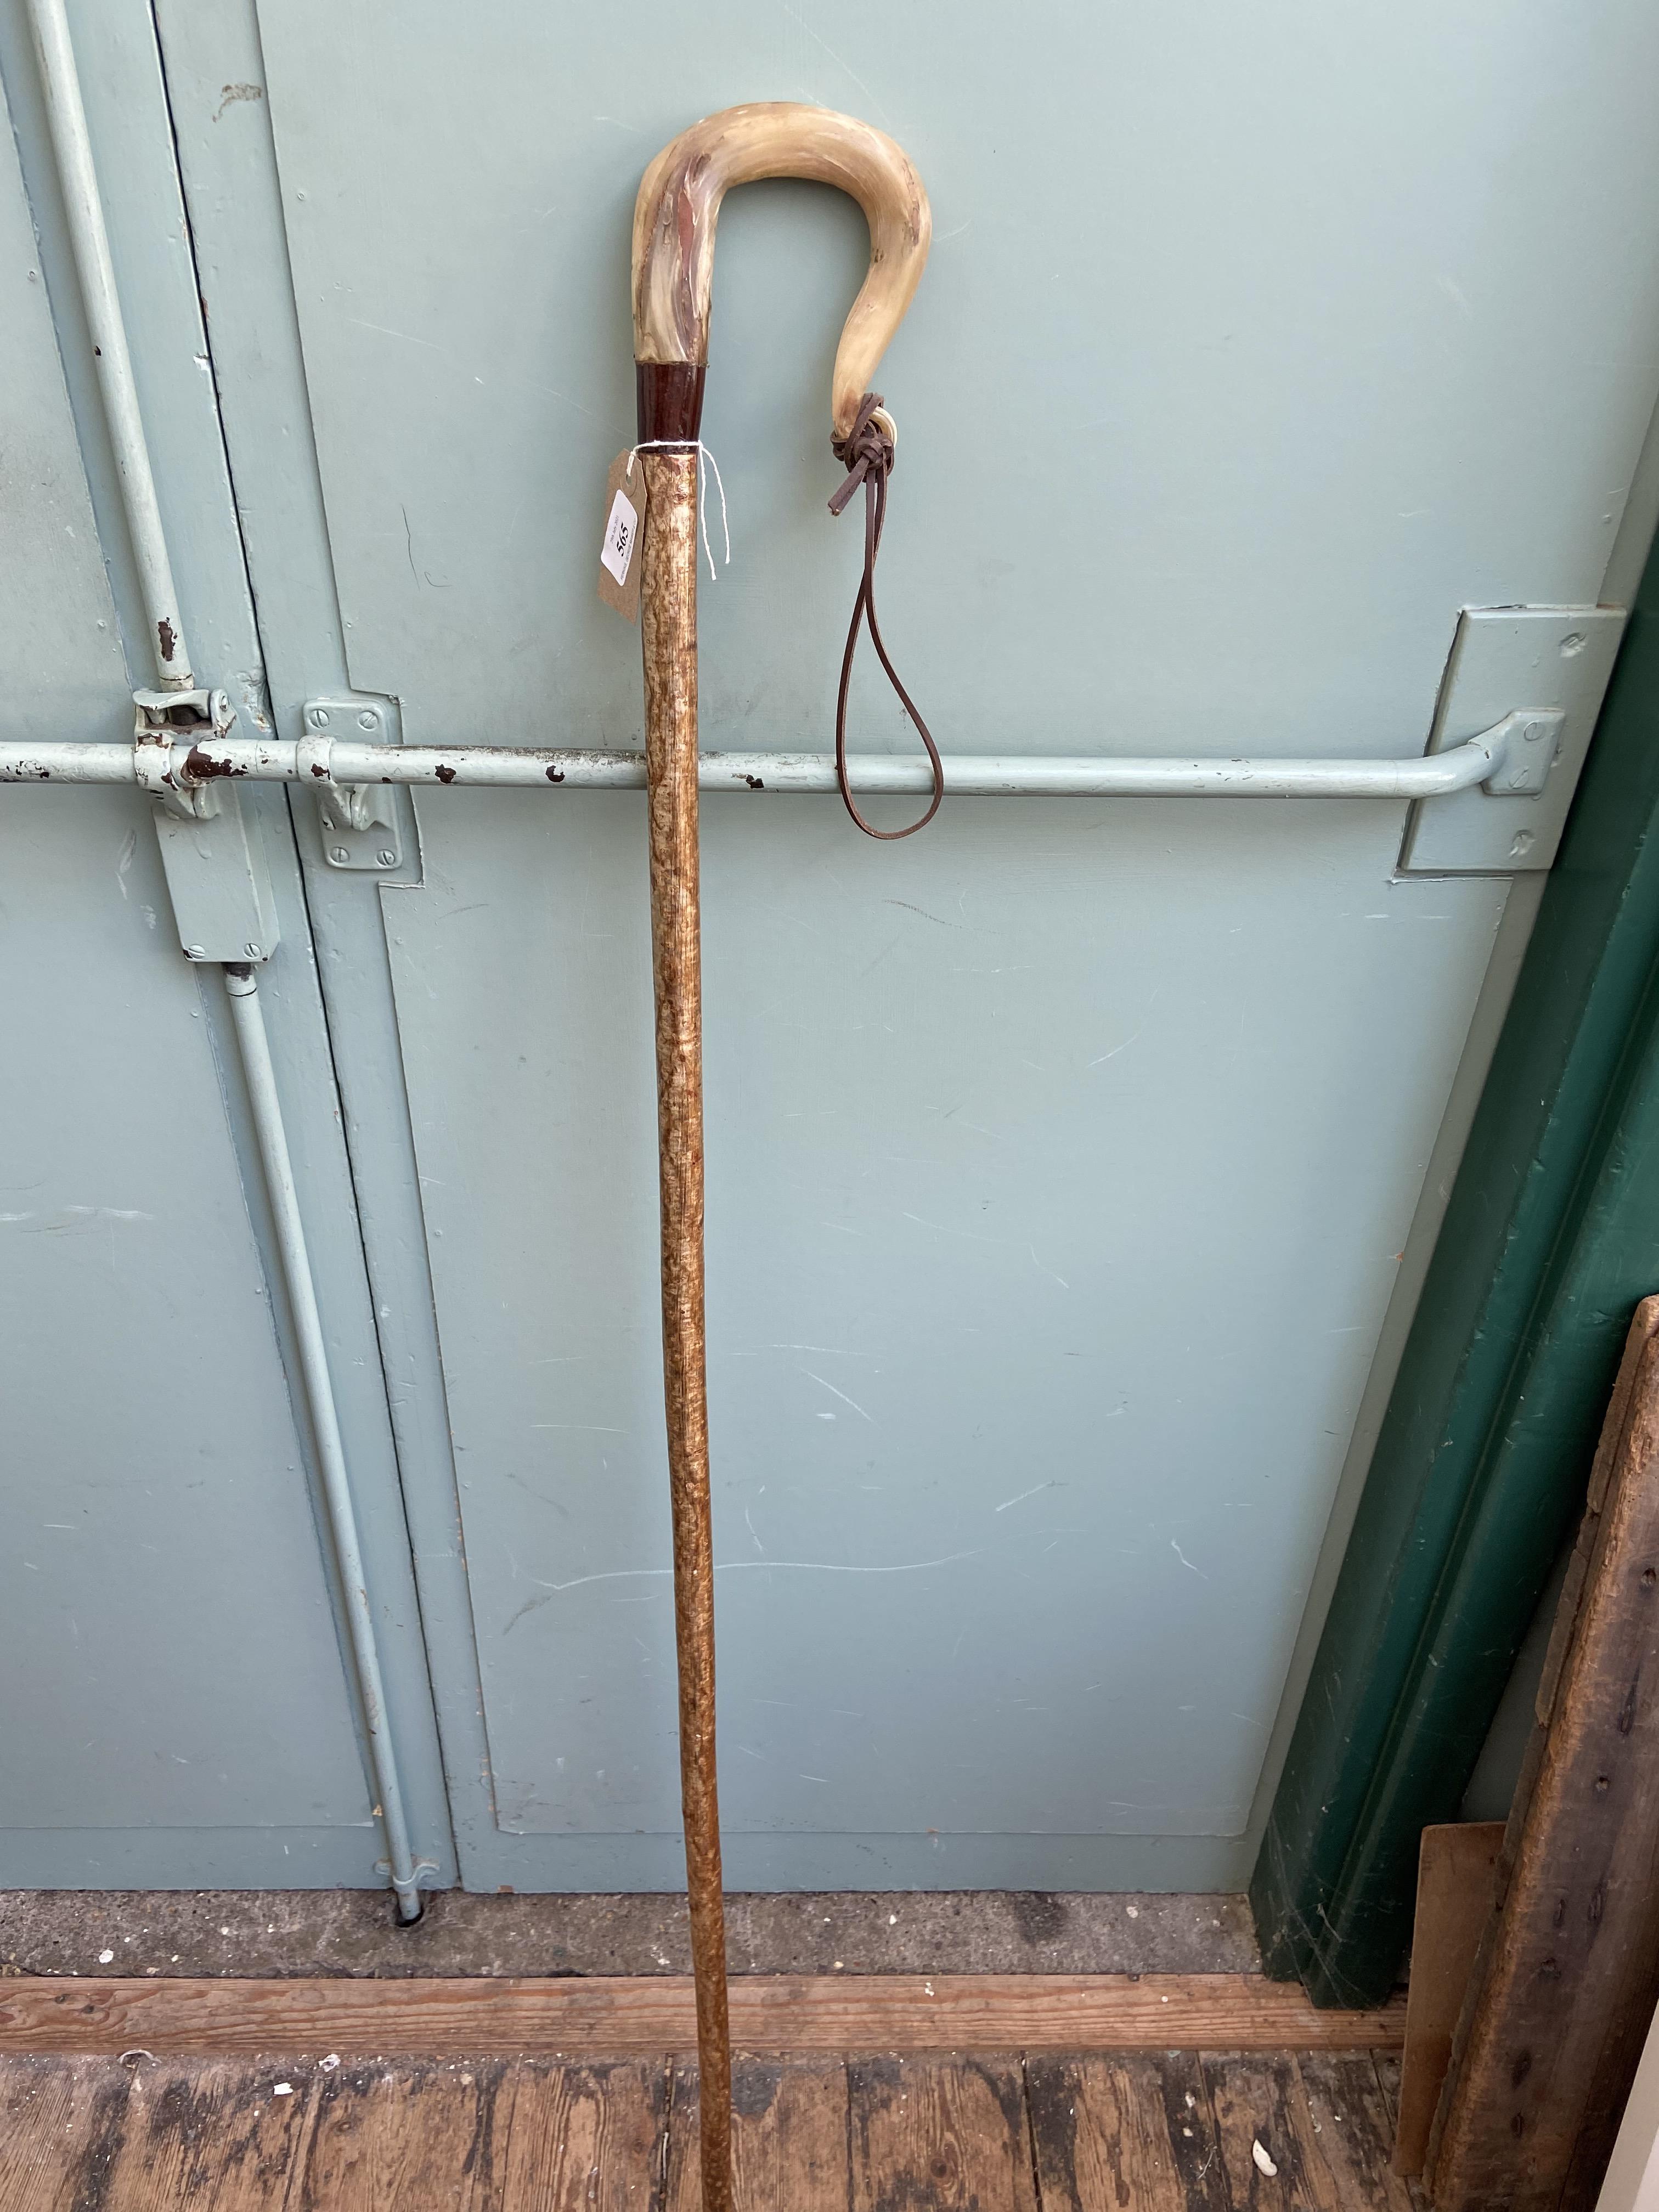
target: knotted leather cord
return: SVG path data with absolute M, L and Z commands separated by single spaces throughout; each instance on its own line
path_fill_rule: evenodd
M 848 437 L 832 439 L 832 449 L 849 473 L 828 503 L 832 515 L 840 516 L 862 483 L 865 491 L 865 560 L 842 665 L 836 717 L 836 757 L 837 781 L 847 811 L 859 829 L 872 838 L 890 842 L 912 836 L 932 821 L 944 797 L 942 761 L 931 734 L 890 660 L 879 631 L 873 595 L 873 576 L 884 520 L 888 480 L 896 459 L 893 439 L 872 416 L 883 405 L 881 394 L 866 392 Z M 861 623 L 866 622 L 879 660 L 904 709 L 919 732 L 933 768 L 933 793 L 927 812 L 907 827 L 890 830 L 875 828 L 861 814 L 852 794 L 847 769 L 846 714 L 850 681 Z

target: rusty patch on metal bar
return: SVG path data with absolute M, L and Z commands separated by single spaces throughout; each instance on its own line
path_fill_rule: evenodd
M 204 781 L 216 778 L 245 776 L 250 772 L 247 767 L 216 758 L 199 745 L 193 745 L 185 757 L 184 767 L 187 779 L 193 781 Z

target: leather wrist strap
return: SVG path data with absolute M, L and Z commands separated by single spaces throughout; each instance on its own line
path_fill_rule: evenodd
M 873 594 L 874 573 L 885 515 L 888 484 L 895 458 L 894 441 L 884 422 L 875 419 L 883 404 L 880 394 L 866 392 L 848 437 L 832 440 L 832 448 L 849 472 L 829 503 L 831 514 L 840 516 L 862 484 L 865 493 L 865 558 L 842 664 L 836 716 L 836 754 L 837 781 L 847 811 L 858 827 L 872 838 L 890 842 L 913 835 L 932 821 L 944 797 L 942 763 L 934 741 L 891 661 L 879 630 Z M 861 624 L 866 623 L 882 665 L 908 718 L 918 731 L 933 767 L 933 789 L 930 805 L 916 821 L 897 830 L 875 829 L 861 814 L 852 795 L 847 771 L 846 720 L 850 680 Z

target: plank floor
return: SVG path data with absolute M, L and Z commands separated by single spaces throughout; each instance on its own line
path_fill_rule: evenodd
M 0 2058 L 0 2205 L 15 2212 L 698 2212 L 696 2066 L 670 2057 L 576 2063 L 550 2058 L 343 2061 L 156 2058 L 131 2051 L 123 2058 L 42 2056 Z M 1413 2196 L 1389 2167 L 1399 2064 L 1393 2053 L 1041 2053 L 738 2059 L 734 2083 L 738 2203 L 744 2212 L 1413 2212 Z

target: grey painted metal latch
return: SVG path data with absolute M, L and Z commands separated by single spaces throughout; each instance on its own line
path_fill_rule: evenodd
M 404 843 L 395 788 L 388 784 L 366 783 L 343 785 L 334 780 L 331 765 L 333 740 L 347 735 L 366 744 L 397 743 L 396 709 L 391 702 L 358 696 L 307 700 L 302 710 L 303 732 L 299 743 L 301 781 L 314 784 L 324 858 L 329 866 L 343 870 L 390 871 L 401 866 Z
M 271 957 L 281 937 L 270 875 L 258 826 L 246 817 L 234 784 L 224 775 L 199 773 L 211 757 L 210 749 L 228 742 L 235 719 L 226 692 L 217 688 L 135 691 L 134 776 L 152 799 L 152 813 L 182 950 L 194 963 L 264 962 Z

